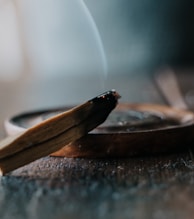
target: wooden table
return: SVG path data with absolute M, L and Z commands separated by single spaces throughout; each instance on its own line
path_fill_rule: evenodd
M 142 218 L 167 219 L 165 218 L 188 219 L 193 218 L 194 212 L 194 159 L 192 151 L 186 151 L 183 153 L 176 153 L 169 155 L 150 157 L 145 157 L 122 159 L 79 159 L 47 157 L 43 158 L 21 168 L 16 170 L 0 179 L 0 218 L 3 219 L 35 219 L 41 219 L 45 218 L 49 219 L 76 218 L 84 219 L 89 218 L 123 219 L 128 218 L 137 219 Z M 0 86 L 1 109 L 0 116 L 1 126 L 0 133 L 2 138 L 5 135 L 2 123 L 5 118 L 21 111 L 52 107 L 81 102 L 97 94 L 98 89 L 91 77 L 84 77 L 80 80 L 70 79 L 62 83 L 60 78 L 44 81 L 39 80 L 35 78 L 25 79 L 15 82 L 5 83 Z M 164 103 L 153 83 L 152 74 L 145 74 L 117 75 L 110 75 L 105 85 L 106 89 L 115 88 L 120 92 L 123 97 L 122 101 Z M 93 87 L 82 86 L 89 80 Z M 73 91 L 71 82 L 75 86 Z

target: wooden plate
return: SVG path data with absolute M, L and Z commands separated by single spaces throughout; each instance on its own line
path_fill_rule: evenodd
M 128 157 L 133 156 L 158 154 L 183 150 L 191 146 L 194 141 L 194 114 L 189 111 L 181 110 L 166 106 L 153 104 L 133 104 L 123 103 L 118 105 L 116 109 L 111 113 L 105 123 L 98 127 L 87 135 L 77 141 L 65 146 L 59 151 L 51 155 L 54 156 L 98 158 L 101 157 Z M 29 112 L 14 116 L 10 119 L 5 121 L 5 128 L 8 135 L 12 135 L 22 131 L 54 115 L 72 107 L 73 106 L 56 109 L 52 109 L 33 112 Z

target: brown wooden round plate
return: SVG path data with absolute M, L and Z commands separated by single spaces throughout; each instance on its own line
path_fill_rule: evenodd
M 115 110 L 111 113 L 106 121 L 101 125 L 77 141 L 65 146 L 60 150 L 51 155 L 53 156 L 76 157 L 100 158 L 101 157 L 126 157 L 144 155 L 151 155 L 183 150 L 188 147 L 190 147 L 194 141 L 194 113 L 184 110 L 177 109 L 167 106 L 152 104 L 136 104 L 120 103 Z M 58 109 L 43 110 L 41 111 L 24 113 L 13 117 L 10 119 L 5 121 L 5 128 L 8 135 L 12 135 L 22 131 L 56 114 L 71 108 L 71 106 Z

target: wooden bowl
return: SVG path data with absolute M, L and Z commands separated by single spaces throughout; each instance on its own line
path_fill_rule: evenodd
M 85 136 L 78 140 L 65 146 L 60 150 L 51 155 L 53 156 L 76 157 L 94 158 L 115 157 L 124 157 L 159 154 L 183 150 L 191 146 L 194 141 L 194 113 L 189 111 L 177 109 L 167 106 L 152 104 L 138 104 L 121 103 L 117 107 L 109 116 L 105 123 L 104 123 Z M 10 119 L 5 121 L 5 128 L 8 135 L 12 135 L 22 131 L 44 120 L 45 119 L 72 107 L 72 106 L 63 108 L 45 110 L 34 112 L 29 112 L 14 116 Z

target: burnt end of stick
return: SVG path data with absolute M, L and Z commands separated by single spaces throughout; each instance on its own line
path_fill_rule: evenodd
M 85 133 L 87 133 L 92 130 L 96 128 L 96 127 L 100 125 L 105 121 L 112 110 L 112 109 L 109 108 L 109 109 L 105 111 L 106 110 L 102 111 L 102 110 L 97 113 L 95 113 L 95 116 L 90 116 L 87 120 L 85 124 L 84 129 Z
M 120 96 L 115 90 L 111 90 L 111 91 L 106 92 L 88 101 L 93 105 L 91 112 L 90 110 L 90 115 L 87 119 L 85 126 L 85 130 L 86 134 L 87 132 L 92 130 L 102 123 L 106 120 L 110 113 L 116 106 L 120 97 Z
M 115 108 L 118 102 L 118 100 L 121 96 L 114 90 L 110 90 L 110 91 L 105 92 L 98 96 L 88 101 L 94 104 L 95 106 L 94 110 L 96 111 L 101 110 L 104 108 L 108 109 L 106 110 L 110 109 L 110 111 Z

